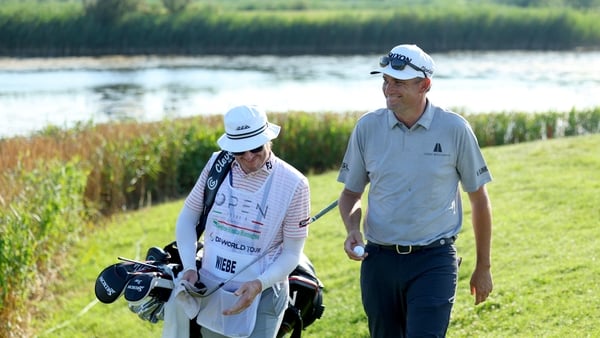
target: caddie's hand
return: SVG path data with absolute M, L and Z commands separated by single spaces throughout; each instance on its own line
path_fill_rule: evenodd
M 349 233 L 344 243 L 344 249 L 347 255 L 350 259 L 358 261 L 362 261 L 368 254 L 364 252 L 364 255 L 360 256 L 355 252 L 354 253 L 354 248 L 361 245 L 364 249 L 364 244 L 362 234 L 359 230 L 354 230 Z
M 181 279 L 181 280 L 185 280 L 189 282 L 191 285 L 195 284 L 198 279 L 198 274 L 196 270 L 186 270 L 183 275 Z
M 475 296 L 475 306 L 483 302 L 487 299 L 493 288 L 492 276 L 489 268 L 476 268 L 472 274 L 470 282 L 471 294 Z
M 235 295 L 240 297 L 236 303 L 230 308 L 223 311 L 223 315 L 235 315 L 240 313 L 250 306 L 256 297 L 262 290 L 262 283 L 257 279 L 252 281 L 243 283 L 235 292 Z

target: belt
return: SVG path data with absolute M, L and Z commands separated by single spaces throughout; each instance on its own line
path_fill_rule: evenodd
M 452 244 L 456 241 L 456 236 L 452 236 L 454 237 L 443 238 L 436 240 L 433 242 L 426 245 L 411 245 L 407 246 L 397 245 L 383 245 L 370 242 L 367 244 L 384 250 L 390 250 L 402 255 L 409 254 L 419 251 L 438 247 Z

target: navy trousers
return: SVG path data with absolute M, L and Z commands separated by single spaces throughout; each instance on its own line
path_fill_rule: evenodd
M 446 335 L 456 291 L 458 268 L 456 249 L 453 243 L 404 255 L 372 245 L 366 245 L 366 251 L 370 255 L 361 263 L 361 275 L 360 280 L 363 306 L 367 315 L 370 335 L 374 338 L 423 337 L 442 337 Z

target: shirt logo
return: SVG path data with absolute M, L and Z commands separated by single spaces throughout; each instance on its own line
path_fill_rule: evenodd
M 448 157 L 452 155 L 449 153 L 444 153 L 441 143 L 435 143 L 432 152 L 426 152 L 423 154 L 427 156 L 444 157 Z
M 477 171 L 477 176 L 479 176 L 483 174 L 488 172 L 488 170 L 487 166 L 485 166 L 481 168 Z

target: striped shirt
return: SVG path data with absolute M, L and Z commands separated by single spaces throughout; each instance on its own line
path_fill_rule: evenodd
M 299 172 L 284 161 L 271 153 L 269 158 L 261 168 L 254 172 L 246 174 L 235 159 L 227 178 L 235 189 L 239 189 L 251 192 L 255 192 L 261 188 L 270 174 L 272 173 L 273 164 L 279 162 L 285 166 L 287 170 L 296 171 L 296 175 L 300 175 L 302 179 L 293 192 L 293 196 L 285 217 L 283 221 L 283 231 L 279 232 L 275 238 L 273 243 L 281 243 L 284 236 L 292 238 L 303 238 L 308 236 L 308 226 L 301 226 L 310 218 L 310 194 L 308 180 Z M 186 206 L 200 214 L 203 208 L 204 190 L 209 171 L 218 153 L 214 153 L 202 171 L 200 176 L 192 190 L 184 202 Z

